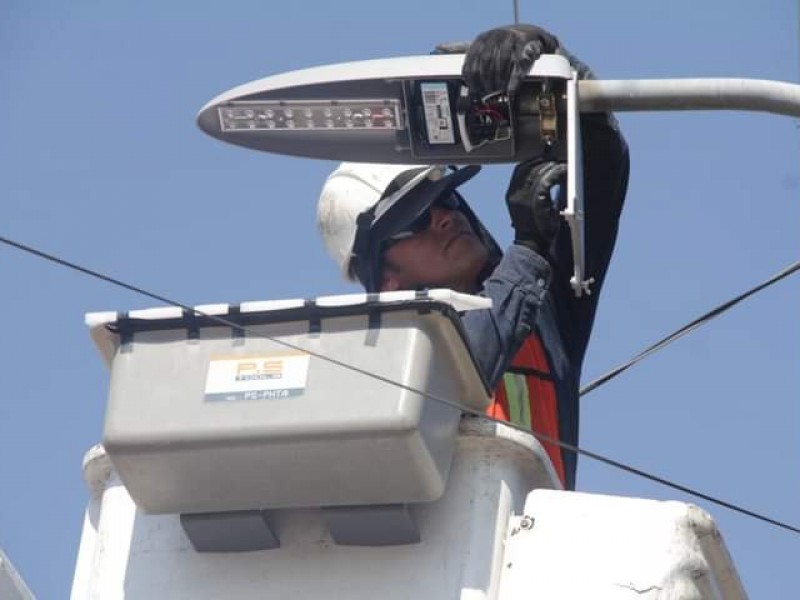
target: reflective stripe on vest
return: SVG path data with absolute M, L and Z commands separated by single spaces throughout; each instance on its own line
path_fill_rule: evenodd
M 545 351 L 537 335 L 533 335 L 527 338 L 512 362 L 512 365 L 496 388 L 492 404 L 487 409 L 487 415 L 510 422 L 556 440 L 560 440 L 557 402 L 556 393 Z M 561 482 L 565 484 L 564 466 L 560 447 L 555 444 L 540 440 L 550 459 Z

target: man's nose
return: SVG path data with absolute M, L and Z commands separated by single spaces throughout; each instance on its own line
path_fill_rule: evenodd
M 436 231 L 446 231 L 452 226 L 453 220 L 453 211 L 436 206 L 431 208 L 431 220 L 430 229 Z

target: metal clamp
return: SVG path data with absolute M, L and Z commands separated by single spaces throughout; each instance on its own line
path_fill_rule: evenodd
M 557 125 L 556 104 L 555 99 L 553 94 L 549 92 L 544 92 L 537 96 L 536 100 L 540 117 L 540 137 L 548 146 L 553 144 L 557 136 Z

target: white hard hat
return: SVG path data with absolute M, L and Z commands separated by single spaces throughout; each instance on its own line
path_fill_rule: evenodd
M 408 165 L 361 163 L 342 163 L 326 180 L 319 199 L 317 213 L 317 225 L 329 253 L 339 266 L 344 277 L 354 281 L 359 279 L 369 292 L 376 291 L 379 264 L 377 250 L 381 242 L 412 222 L 435 201 L 477 174 L 479 167 L 473 166 L 449 172 L 442 166 Z M 353 259 L 359 252 L 359 273 L 354 273 Z
M 350 270 L 350 264 L 357 228 L 358 215 L 376 205 L 389 185 L 400 175 L 408 171 L 425 171 L 426 167 L 416 165 L 356 163 L 345 162 L 330 174 L 322 188 L 317 208 L 317 226 L 329 254 L 339 266 L 344 277 L 350 280 L 356 280 Z

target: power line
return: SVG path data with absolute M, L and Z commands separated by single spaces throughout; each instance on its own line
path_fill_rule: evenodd
M 219 316 L 208 314 L 187 305 L 148 291 L 16 241 L 0 236 L 0 242 L 43 259 L 148 297 L 157 300 L 234 329 L 252 337 L 268 340 L 288 348 L 301 351 L 317 358 L 382 382 L 417 394 L 428 399 L 456 409 L 472 416 L 486 419 L 533 436 L 538 440 L 556 445 L 564 449 L 682 492 L 796 534 L 800 534 L 800 528 L 745 508 L 694 489 L 598 454 L 550 437 L 515 424 L 488 416 L 479 411 L 464 406 L 457 402 L 415 388 L 315 351 L 253 331 L 239 324 Z
M 628 361 L 622 364 L 586 385 L 580 391 L 581 396 L 585 395 L 609 381 L 637 363 L 701 326 L 716 317 L 722 314 L 743 300 L 785 278 L 800 269 L 800 261 L 797 261 L 757 286 L 716 307 L 645 349 Z

